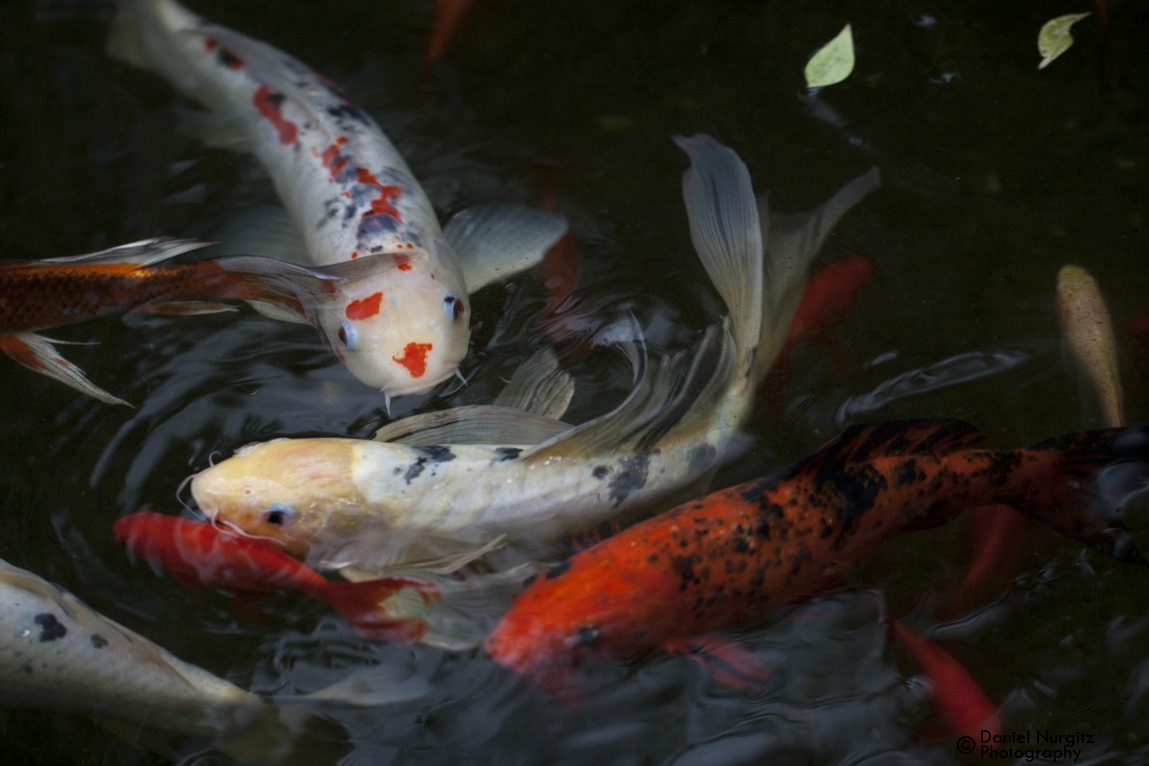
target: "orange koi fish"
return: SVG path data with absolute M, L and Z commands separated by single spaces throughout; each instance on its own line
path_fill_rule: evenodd
M 1113 429 L 1069 434 L 1020 450 L 965 449 L 983 436 L 973 426 L 954 420 L 896 422 L 850 428 L 819 451 L 780 474 L 724 489 L 635 525 L 579 553 L 527 585 L 484 645 L 498 663 L 534 678 L 543 688 L 561 693 L 577 687 L 575 669 L 583 662 L 662 646 L 681 654 L 683 647 L 705 663 L 710 632 L 756 619 L 775 607 L 801 600 L 833 586 L 845 572 L 883 541 L 900 530 L 921 529 L 943 524 L 968 507 L 1003 502 L 1090 546 L 1127 562 L 1148 565 L 1118 523 L 1096 515 L 1093 506 L 1109 498 L 1086 480 L 1098 470 L 1116 461 L 1149 460 L 1149 428 Z M 749 680 L 763 672 L 747 660 L 748 673 L 732 667 L 728 648 L 719 654 L 717 664 Z
M 30 261 L 0 261 L 0 351 L 32 370 L 46 375 L 107 404 L 129 404 L 91 383 L 81 370 L 58 354 L 51 340 L 35 332 L 129 311 L 180 314 L 206 313 L 229 310 L 226 306 L 202 300 L 244 300 L 278 316 L 317 325 L 343 287 L 370 273 L 380 264 L 372 257 L 354 265 L 306 268 L 259 256 L 232 256 L 179 265 L 158 263 L 212 243 L 193 240 L 161 238 L 145 240 L 85 255 Z
M 931 681 L 931 702 L 953 736 L 971 736 L 980 742 L 980 731 L 985 730 L 993 734 L 1001 734 L 1002 724 L 995 704 L 988 698 L 969 673 L 950 655 L 899 621 L 894 620 L 891 627 Z
M 852 310 L 859 291 L 872 275 L 873 267 L 872 262 L 864 256 L 853 256 L 828 265 L 811 278 L 789 327 L 782 354 L 790 353 L 799 344 L 823 336 L 831 328 L 843 322 Z
M 426 601 L 439 595 L 438 587 L 429 581 L 413 577 L 392 577 L 353 583 L 330 581 L 268 543 L 223 530 L 211 524 L 146 511 L 119 518 L 113 525 L 114 535 L 137 555 L 160 564 L 179 582 L 197 591 L 220 585 L 243 595 L 286 589 L 297 590 L 336 609 L 350 625 L 367 638 L 405 644 L 419 641 L 426 629 L 421 621 L 390 617 L 380 604 L 403 588 L 414 588 Z
M 435 0 L 431 32 L 428 43 L 424 66 L 419 78 L 420 83 L 426 82 L 444 53 L 472 3 L 472 0 Z

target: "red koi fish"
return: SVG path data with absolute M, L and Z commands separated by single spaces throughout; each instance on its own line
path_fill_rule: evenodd
M 1020 450 L 965 449 L 983 435 L 961 420 L 897 422 L 849 428 L 819 451 L 780 474 L 722 490 L 639 523 L 579 553 L 528 584 L 484 645 L 498 663 L 532 677 L 544 688 L 561 694 L 578 688 L 575 668 L 583 662 L 662 646 L 681 653 L 684 647 L 705 663 L 710 632 L 752 621 L 776 607 L 798 601 L 832 587 L 845 571 L 897 531 L 939 526 L 969 507 L 1003 502 L 1078 540 L 1124 561 L 1148 566 L 1119 524 L 1097 516 L 1090 507 L 1106 498 L 1087 479 L 1110 462 L 1149 459 L 1149 428 L 1113 429 L 1069 434 Z M 713 663 L 749 680 L 763 671 L 746 661 L 747 672 L 733 666 L 728 646 Z
M 852 310 L 860 289 L 871 277 L 873 269 L 872 262 L 864 256 L 853 256 L 830 264 L 817 273 L 808 284 L 789 327 L 783 348 L 783 354 L 793 351 L 799 344 L 822 337 L 832 328 L 843 322 Z
M 229 310 L 226 306 L 204 300 L 245 300 L 300 319 L 316 314 L 328 294 L 334 293 L 339 278 L 334 269 L 326 275 L 319 269 L 310 270 L 271 259 L 252 256 L 236 256 L 204 260 L 186 265 L 157 264 L 177 255 L 212 244 L 200 241 L 162 238 L 142 241 L 86 255 L 31 261 L 0 261 L 0 349 L 19 363 L 109 404 L 128 404 L 91 383 L 81 370 L 58 355 L 51 341 L 35 332 L 128 311 L 185 314 Z
M 1001 734 L 1002 724 L 995 704 L 988 698 L 965 668 L 950 655 L 896 619 L 891 623 L 894 631 L 924 671 L 931 684 L 931 702 L 953 736 L 970 736 L 981 742 L 980 733 L 983 729 L 993 734 Z
M 419 78 L 420 83 L 426 82 L 444 53 L 472 3 L 472 0 L 435 0 L 431 29 L 424 66 Z
M 419 641 L 427 627 L 421 621 L 390 617 L 380 604 L 403 588 L 414 588 L 427 601 L 439 595 L 439 589 L 431 582 L 415 577 L 393 577 L 355 583 L 331 582 L 269 543 L 222 530 L 210 524 L 146 511 L 119 518 L 113 525 L 114 535 L 137 555 L 160 564 L 185 586 L 197 590 L 220 586 L 244 595 L 286 589 L 297 590 L 336 609 L 350 625 L 367 638 L 405 644 Z
M 573 310 L 575 290 L 579 284 L 580 266 L 578 242 L 569 229 L 547 252 L 539 267 L 539 272 L 547 291 L 547 300 L 543 311 L 542 322 L 552 343 L 557 344 L 570 340 L 572 336 L 589 326 L 589 322 L 577 310 Z M 542 208 L 549 212 L 558 212 L 554 194 L 556 169 L 554 165 L 539 163 L 543 173 L 543 189 Z

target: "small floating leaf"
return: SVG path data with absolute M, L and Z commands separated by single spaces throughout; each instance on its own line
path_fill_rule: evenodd
M 1042 26 L 1037 40 L 1039 52 L 1044 58 L 1038 65 L 1038 69 L 1042 69 L 1067 50 L 1073 43 L 1073 39 L 1070 33 L 1070 29 L 1073 24 L 1090 15 L 1090 11 L 1084 13 L 1068 14 L 1051 19 Z
M 848 23 L 836 37 L 817 51 L 807 63 L 804 71 L 807 87 L 812 89 L 835 84 L 847 78 L 852 72 L 855 62 L 854 49 L 851 27 Z

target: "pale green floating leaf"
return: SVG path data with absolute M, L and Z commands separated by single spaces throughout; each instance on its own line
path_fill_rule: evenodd
M 1042 69 L 1067 50 L 1073 43 L 1073 39 L 1070 33 L 1070 29 L 1073 24 L 1090 15 L 1090 11 L 1085 13 L 1068 14 L 1051 19 L 1042 26 L 1037 41 L 1039 52 L 1044 58 L 1038 65 L 1038 69 Z
M 817 51 L 807 63 L 804 71 L 807 88 L 812 89 L 835 84 L 844 80 L 852 73 L 855 62 L 851 25 L 847 23 L 840 33 L 832 40 Z

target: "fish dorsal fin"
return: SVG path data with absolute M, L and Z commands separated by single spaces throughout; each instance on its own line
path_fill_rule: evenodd
M 748 371 L 755 356 L 762 323 L 763 269 L 765 230 L 761 225 L 748 169 L 735 152 L 707 135 L 697 135 L 689 138 L 675 137 L 675 142 L 690 156 L 691 166 L 682 175 L 683 194 L 693 245 L 709 276 L 725 303 L 729 313 L 732 333 L 738 352 L 740 369 Z
M 895 421 L 850 426 L 812 455 L 801 461 L 786 472 L 788 477 L 825 465 L 843 465 L 882 458 L 921 455 L 940 456 L 969 446 L 983 439 L 983 434 L 972 425 L 958 419 L 925 419 L 921 420 Z
M 639 353 L 630 353 L 629 361 L 636 365 L 636 383 L 627 398 L 611 412 L 586 422 L 524 454 L 524 458 L 538 460 L 556 456 L 587 455 L 621 451 L 645 451 L 651 449 L 670 432 L 694 425 L 701 419 L 708 419 L 715 399 L 724 391 L 733 372 L 733 340 L 723 325 L 714 325 L 708 329 L 699 343 L 686 351 L 651 362 L 646 359 L 644 345 Z
M 100 251 L 80 255 L 43 259 L 33 263 L 86 264 L 104 264 L 129 263 L 141 266 L 146 266 L 172 258 L 183 253 L 203 248 L 217 243 L 210 241 L 161 237 L 135 242 Z
M 560 369 L 554 352 L 548 347 L 537 352 L 517 368 L 509 383 L 491 405 L 474 405 L 414 415 L 383 427 L 374 436 L 374 440 L 395 442 L 410 446 L 426 446 L 466 444 L 502 445 L 534 445 L 570 430 L 571 426 L 558 420 L 565 412 L 573 396 L 574 385 L 568 373 Z
M 263 255 L 303 266 L 311 264 L 303 237 L 295 223 L 285 209 L 271 204 L 247 209 L 232 219 L 219 231 L 220 255 L 247 254 Z
M 881 181 L 879 168 L 873 167 L 866 173 L 845 184 L 828 200 L 810 211 L 788 214 L 769 211 L 768 193 L 758 197 L 759 220 L 770 229 L 765 249 L 763 314 L 761 334 L 755 366 L 756 378 L 761 380 L 783 346 L 789 325 L 806 285 L 810 265 L 828 235 L 840 218 L 865 197 L 880 187 Z
M 547 418 L 558 419 L 564 415 L 574 395 L 574 382 L 568 373 L 560 368 L 558 359 L 552 348 L 546 347 L 533 354 L 516 369 L 509 383 L 491 404 L 496 406 L 517 409 Z
M 515 204 L 490 204 L 472 207 L 455 215 L 445 228 L 443 236 L 458 256 L 464 275 L 468 294 L 472 294 L 486 285 L 509 277 L 531 268 L 541 262 L 546 253 L 567 231 L 567 220 L 559 214 Z
M 471 405 L 441 411 L 417 414 L 387 425 L 377 431 L 373 438 L 378 441 L 399 443 L 407 446 L 472 445 L 534 445 L 570 430 L 571 426 L 560 421 L 510 408 L 487 405 Z M 520 449 L 509 446 L 504 449 Z

